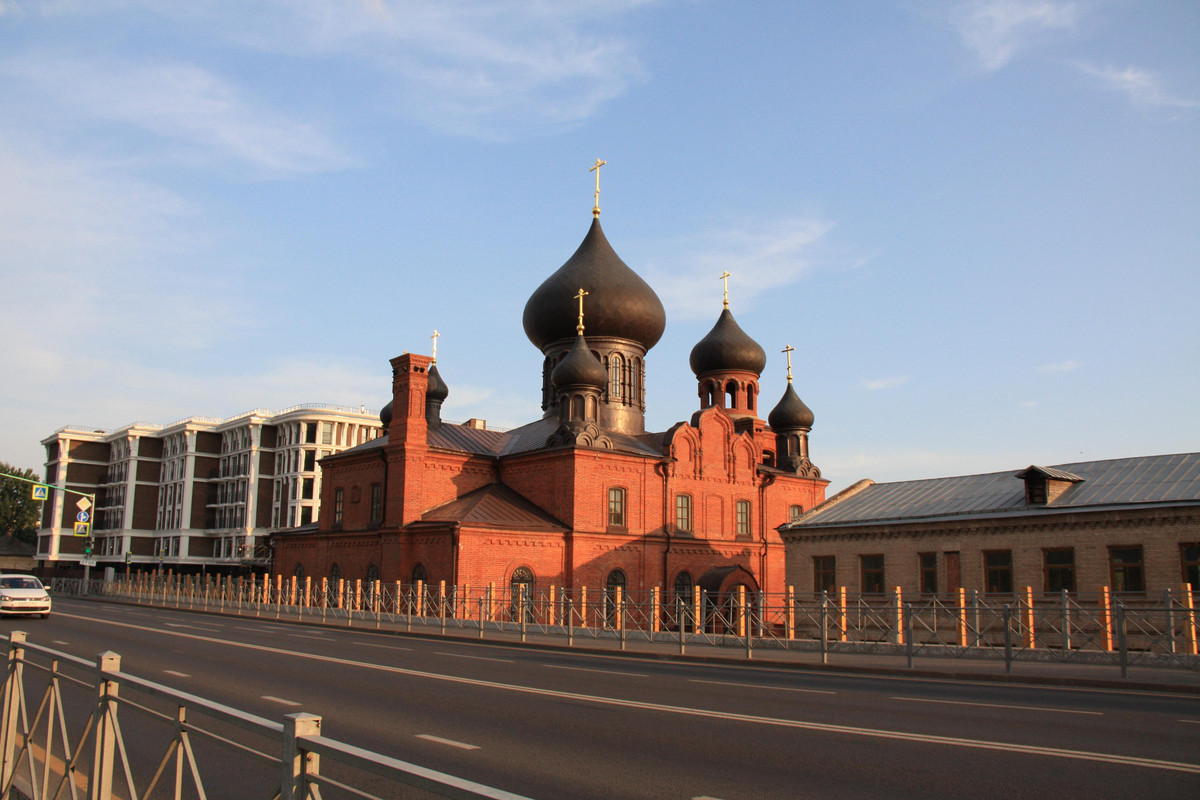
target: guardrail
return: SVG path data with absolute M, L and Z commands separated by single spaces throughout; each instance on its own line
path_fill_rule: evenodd
M 454 628 L 484 637 L 488 631 L 561 637 L 569 647 L 578 639 L 611 640 L 623 649 L 631 641 L 675 643 L 683 653 L 691 644 L 737 648 L 749 656 L 763 648 L 817 650 L 825 661 L 830 653 L 867 653 L 906 656 L 910 667 L 916 656 L 1003 659 L 1009 672 L 1015 661 L 1059 661 L 1114 665 L 1126 676 L 1131 665 L 1199 670 L 1197 594 L 1188 587 L 1153 598 L 1113 594 L 1105 589 L 1091 599 L 1065 592 L 1035 595 L 1029 587 L 1014 595 L 995 596 L 959 590 L 951 596 L 905 599 L 898 588 L 887 595 L 852 596 L 844 589 L 813 594 L 749 592 L 743 585 L 719 595 L 695 588 L 667 595 L 655 588 L 640 596 L 626 595 L 620 587 L 595 589 L 582 587 L 572 594 L 557 587 L 535 592 L 526 585 L 480 587 L 391 583 L 269 576 L 243 578 L 137 573 L 122 580 L 90 583 L 88 592 L 151 605 L 326 621 L 345 620 L 345 624 L 431 626 L 442 633 Z M 71 593 L 85 588 L 78 581 L 55 580 L 57 589 Z
M 315 800 L 351 797 L 374 800 L 396 797 L 401 786 L 415 787 L 437 796 L 469 799 L 526 800 L 520 796 L 358 748 L 322 735 L 322 717 L 305 713 L 290 714 L 278 723 L 127 673 L 117 653 L 105 652 L 92 661 L 28 642 L 25 633 L 14 630 L 9 640 L 0 722 L 0 796 L 47 800 L 60 797 L 125 798 L 261 797 L 267 800 Z

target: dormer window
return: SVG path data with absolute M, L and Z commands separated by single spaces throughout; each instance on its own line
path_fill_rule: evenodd
M 1060 469 L 1041 467 L 1034 465 L 1014 476 L 1024 481 L 1026 505 L 1035 506 L 1050 505 L 1075 484 L 1082 482 L 1083 478 Z

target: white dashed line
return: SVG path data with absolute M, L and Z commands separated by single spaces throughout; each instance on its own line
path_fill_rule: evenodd
M 649 677 L 645 674 L 605 670 L 599 669 L 547 664 L 543 665 L 547 668 L 587 672 L 598 673 L 609 675 L 637 677 Z
M 458 654 L 445 652 L 436 652 L 435 654 L 443 656 L 467 659 L 505 663 L 514 663 L 514 660 L 496 658 L 484 657 Z
M 301 705 L 300 703 L 272 696 L 262 696 L 262 699 L 282 705 L 295 707 Z
M 477 746 L 448 739 L 428 734 L 420 734 L 415 737 L 421 739 L 454 747 L 465 750 L 474 750 L 481 749 Z
M 165 674 L 171 675 L 176 677 L 185 678 L 189 678 L 192 676 L 189 674 L 173 670 L 164 670 Z
M 773 691 L 788 691 L 804 693 L 830 695 L 835 695 L 836 691 L 806 689 L 794 687 L 785 687 L 764 685 L 743 683 L 738 683 L 697 679 L 689 679 L 690 682 L 744 688 L 763 689 Z

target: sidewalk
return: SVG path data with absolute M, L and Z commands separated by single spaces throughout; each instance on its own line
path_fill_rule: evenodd
M 727 636 L 724 644 L 710 644 L 698 636 L 686 638 L 682 652 L 676 634 L 659 634 L 659 640 L 651 642 L 641 631 L 629 631 L 623 646 L 614 632 L 575 628 L 569 645 L 566 633 L 547 634 L 530 626 L 522 640 L 522 633 L 510 622 L 503 631 L 488 625 L 481 638 L 478 623 L 447 620 L 444 634 L 438 618 L 378 619 L 370 615 L 348 619 L 343 612 L 336 615 L 315 613 L 297 614 L 296 609 L 237 607 L 215 608 L 159 606 L 110 597 L 82 597 L 78 599 L 207 614 L 243 617 L 282 623 L 429 638 L 444 638 L 555 650 L 700 663 L 743 664 L 836 673 L 1103 689 L 1108 690 L 1150 691 L 1200 695 L 1200 662 L 1193 656 L 1191 669 L 1175 661 L 1172 666 L 1146 665 L 1149 654 L 1130 652 L 1127 677 L 1122 679 L 1118 653 L 1088 652 L 1088 659 L 1102 663 L 1063 662 L 1054 660 L 1058 652 L 1015 650 L 1010 674 L 1001 653 L 995 650 L 970 651 L 991 657 L 960 655 L 930 655 L 917 648 L 910 667 L 904 646 L 888 645 L 862 646 L 872 652 L 851 652 L 847 645 L 833 645 L 823 664 L 818 642 L 798 640 L 787 643 L 774 640 L 756 640 L 748 655 L 744 639 Z

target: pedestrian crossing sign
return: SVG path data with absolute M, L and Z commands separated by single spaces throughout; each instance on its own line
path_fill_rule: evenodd
M 45 501 L 48 497 L 48 487 L 39 485 L 34 485 L 32 488 L 32 499 L 35 500 Z
M 78 537 L 83 537 L 90 536 L 91 530 L 91 522 L 76 522 L 74 525 L 74 535 Z

